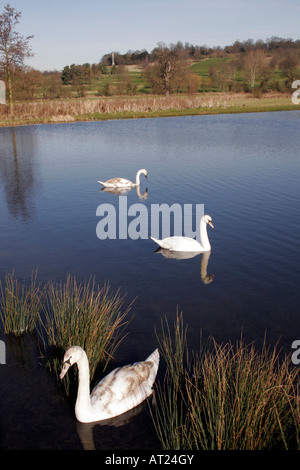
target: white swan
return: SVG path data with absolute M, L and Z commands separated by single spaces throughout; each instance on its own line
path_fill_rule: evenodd
M 137 172 L 136 176 L 136 180 L 135 183 L 134 183 L 127 179 L 123 178 L 115 177 L 117 178 L 112 178 L 104 182 L 100 181 L 97 182 L 101 184 L 105 187 L 110 188 L 129 188 L 140 185 L 140 174 L 144 174 L 147 179 L 147 170 L 145 169 L 141 169 Z
M 108 419 L 119 415 L 135 407 L 152 394 L 152 386 L 155 380 L 159 363 L 159 353 L 157 349 L 144 361 L 125 366 L 114 370 L 105 377 L 98 383 L 90 395 L 90 381 L 89 364 L 87 356 L 84 350 L 78 346 L 72 346 L 66 352 L 64 356 L 62 370 L 60 375 L 60 379 L 62 379 L 71 365 L 77 363 L 79 373 L 77 398 L 75 408 L 75 415 L 79 422 L 86 423 Z
M 211 216 L 207 215 L 203 215 L 200 221 L 200 237 L 201 243 L 194 239 L 188 237 L 178 236 L 169 237 L 161 240 L 156 239 L 152 236 L 151 238 L 154 242 L 158 244 L 161 248 L 173 251 L 190 252 L 205 252 L 211 250 L 211 246 L 208 238 L 207 231 L 207 224 L 209 224 L 213 229 L 214 227 Z

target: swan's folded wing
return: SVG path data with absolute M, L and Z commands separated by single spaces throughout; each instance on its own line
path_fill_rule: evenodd
M 118 177 L 117 178 L 113 178 L 107 181 L 108 184 L 114 186 L 129 186 L 133 184 L 127 179 Z
M 135 406 L 137 399 L 144 399 L 151 389 L 153 382 L 149 384 L 147 382 L 151 374 L 151 370 L 154 366 L 153 361 L 143 361 L 132 365 L 128 365 L 114 370 L 99 382 L 92 392 L 91 399 L 92 404 L 96 404 L 99 399 L 103 407 L 109 407 L 113 403 L 133 400 L 133 406 Z
M 178 236 L 174 236 L 172 237 L 168 237 L 164 239 L 160 240 L 154 239 L 156 238 L 151 237 L 153 241 L 155 241 L 161 248 L 173 251 L 190 252 L 197 252 L 201 251 L 201 246 L 197 240 L 187 237 Z

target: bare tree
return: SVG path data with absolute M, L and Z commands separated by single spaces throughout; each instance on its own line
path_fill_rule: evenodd
M 291 52 L 287 54 L 286 54 L 279 64 L 282 71 L 283 76 L 286 76 L 288 80 L 289 85 L 297 78 L 298 72 L 299 59 L 296 54 L 297 53 Z
M 156 53 L 158 60 L 157 64 L 154 70 L 156 71 L 156 77 L 157 83 L 160 87 L 165 93 L 167 95 L 169 95 L 171 91 L 171 79 L 174 74 L 177 64 L 177 59 L 176 52 L 172 53 L 168 47 L 164 43 L 160 43 L 158 48 L 156 49 Z
M 9 104 L 11 114 L 13 114 L 13 93 L 12 88 L 13 72 L 18 69 L 22 69 L 24 65 L 24 59 L 33 56 L 29 44 L 29 40 L 34 36 L 29 36 L 25 38 L 16 32 L 15 28 L 18 23 L 22 13 L 17 11 L 8 4 L 4 8 L 3 12 L 0 16 L 0 67 L 5 71 L 7 83 Z
M 262 70 L 266 67 L 266 56 L 264 52 L 260 49 L 256 49 L 252 50 L 243 57 L 243 67 L 250 79 L 250 83 L 252 88 L 254 87 L 255 81 L 258 76 Z
M 145 72 L 145 75 L 149 81 L 153 91 L 157 93 L 165 94 L 167 96 L 173 92 L 179 91 L 179 89 L 189 88 L 189 85 L 191 72 L 187 66 L 187 62 L 182 58 L 181 49 L 178 44 L 169 48 L 163 43 L 159 43 L 157 48 L 153 52 L 155 59 L 155 63 L 148 66 Z
M 212 85 L 215 86 L 223 91 L 230 91 L 233 89 L 236 77 L 237 67 L 236 61 L 230 60 L 232 61 L 221 62 L 217 65 L 210 67 L 209 71 L 209 75 Z

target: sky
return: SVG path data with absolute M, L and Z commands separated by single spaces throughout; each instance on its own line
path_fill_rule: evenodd
M 135 51 L 145 49 L 150 53 L 160 41 L 168 45 L 179 41 L 195 45 L 222 46 L 233 44 L 236 40 L 259 39 L 265 40 L 273 36 L 296 39 L 300 38 L 299 24 L 300 12 L 300 0 L 80 0 L 0 0 L 0 15 L 7 3 L 18 11 L 23 13 L 16 30 L 23 36 L 35 35 L 30 43 L 34 57 L 25 61 L 27 65 L 39 70 L 62 70 L 64 66 L 73 64 L 98 63 L 104 55 L 113 51 L 124 54 L 129 50 Z

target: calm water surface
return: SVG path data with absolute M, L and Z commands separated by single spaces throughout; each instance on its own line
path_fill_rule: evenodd
M 279 342 L 285 351 L 290 352 L 292 340 L 300 338 L 299 304 L 300 192 L 300 112 L 291 112 L 173 118 L 50 125 L 0 129 L 0 279 L 13 270 L 18 278 L 29 278 L 37 267 L 39 281 L 65 280 L 69 273 L 82 281 L 93 276 L 100 285 L 108 280 L 113 291 L 120 287 L 128 302 L 136 298 L 131 311 L 134 316 L 125 339 L 117 353 L 117 365 L 143 359 L 157 346 L 155 330 L 160 330 L 161 318 L 166 317 L 171 325 L 180 310 L 188 326 L 190 347 L 197 347 L 201 331 L 203 337 L 213 336 L 219 341 L 234 341 L 241 336 L 260 345 L 265 335 L 271 343 Z M 115 422 L 113 426 L 80 427 L 74 418 L 74 410 L 60 395 L 37 359 L 38 354 L 33 340 L 24 337 L 21 341 L 6 341 L 7 364 L 1 366 L 0 449 L 79 449 L 94 444 L 97 449 L 159 449 L 146 408 L 125 424 Z M 95 215 L 100 204 L 112 204 L 118 212 L 120 196 L 102 191 L 97 181 L 120 175 L 133 180 L 139 168 L 148 169 L 148 179 L 141 177 L 140 195 L 134 188 L 127 195 L 127 205 L 142 203 L 150 214 L 152 204 L 204 204 L 204 211 L 212 216 L 215 229 L 207 228 L 212 247 L 210 256 L 199 255 L 190 259 L 171 259 L 155 252 L 156 246 L 151 239 L 100 240 L 95 233 L 100 218 Z M 205 276 L 213 273 L 213 281 L 207 284 Z

